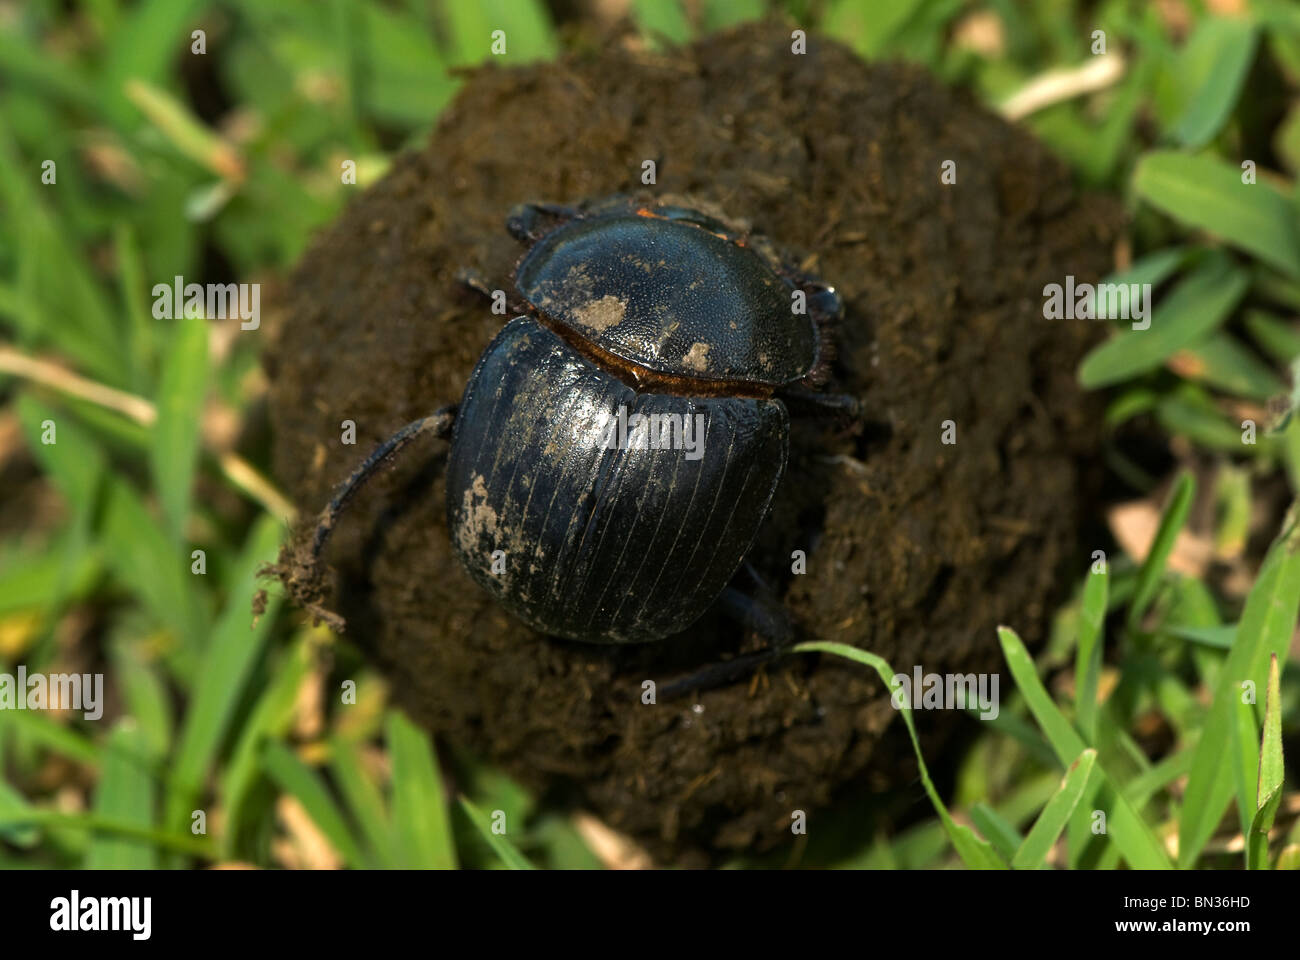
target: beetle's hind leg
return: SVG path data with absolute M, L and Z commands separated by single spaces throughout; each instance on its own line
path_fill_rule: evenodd
M 441 438 L 449 436 L 455 419 L 456 407 L 452 405 L 440 409 L 403 427 L 378 446 L 336 490 L 328 505 L 320 513 L 309 543 L 292 542 L 284 547 L 278 563 L 261 571 L 262 575 L 276 576 L 282 581 L 291 597 L 318 620 L 325 622 L 339 632 L 344 626 L 343 618 L 324 607 L 324 551 L 341 516 L 355 496 L 374 475 L 413 442 L 421 437 L 430 435 Z
M 794 642 L 794 628 L 783 606 L 766 592 L 760 582 L 759 591 L 753 595 L 732 587 L 725 588 L 716 602 L 720 611 L 767 641 L 767 646 L 759 651 L 738 656 L 728 661 L 710 665 L 661 687 L 657 700 L 670 701 L 692 693 L 727 685 L 741 680 L 762 666 L 786 655 Z

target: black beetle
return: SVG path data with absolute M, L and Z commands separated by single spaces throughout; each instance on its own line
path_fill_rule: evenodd
M 448 527 L 453 548 L 467 572 L 520 620 L 542 633 L 592 643 L 639 643 L 661 639 L 689 627 L 723 594 L 750 625 L 774 622 L 746 608 L 744 596 L 726 588 L 754 540 L 785 469 L 790 414 L 856 415 L 855 400 L 816 392 L 829 367 L 828 325 L 843 313 L 835 289 L 783 263 L 766 242 L 688 206 L 617 196 L 579 207 L 529 203 L 512 212 L 507 228 L 529 248 L 515 270 L 518 313 L 484 350 L 459 403 L 409 424 L 384 443 L 345 481 L 321 516 L 311 546 L 307 583 L 292 591 L 317 613 L 322 553 L 342 508 L 379 466 L 420 435 L 451 436 L 446 482 Z

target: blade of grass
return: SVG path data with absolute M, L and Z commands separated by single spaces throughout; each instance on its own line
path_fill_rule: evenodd
M 838 0 L 827 10 L 824 27 L 828 32 L 846 42 L 865 58 L 870 59 L 882 54 L 924 4 L 922 0 L 899 0 L 895 3 L 875 5 L 862 4 L 854 0 Z
M 1203 340 L 1177 353 L 1169 359 L 1168 366 L 1180 375 L 1212 388 L 1243 398 L 1266 401 L 1285 390 L 1284 382 L 1275 374 L 1270 366 L 1245 347 L 1232 335 L 1223 331 L 1216 331 Z
M 235 567 L 237 572 L 226 608 L 205 650 L 173 763 L 175 788 L 169 794 L 166 824 L 177 826 L 186 822 L 209 767 L 230 722 L 249 675 L 262 650 L 280 598 L 271 594 L 265 614 L 250 627 L 252 616 L 249 601 L 257 587 L 258 570 L 275 559 L 281 530 L 277 522 L 264 515 L 252 529 Z
M 1238 624 L 1207 627 L 1188 627 L 1172 625 L 1162 625 L 1161 632 L 1175 638 L 1181 639 L 1212 648 L 1226 650 L 1230 648 L 1238 630 Z
M 12 724 L 13 728 L 37 743 L 66 758 L 93 769 L 99 768 L 103 759 L 104 749 L 88 737 L 57 722 L 49 714 L 38 711 L 7 711 L 0 711 L 0 729 L 7 723 Z
M 30 807 L 26 811 L 0 812 L 0 832 L 16 826 L 30 826 L 87 831 L 93 833 L 105 833 L 130 839 L 145 841 L 160 849 L 210 860 L 216 858 L 210 841 L 185 834 L 168 832 L 155 828 L 144 828 L 135 824 L 84 813 L 70 814 L 43 808 Z
M 171 745 L 174 725 L 172 715 L 172 707 L 167 689 L 154 667 L 142 657 L 138 645 L 120 641 L 110 646 L 110 659 L 129 714 L 139 725 L 140 748 L 152 758 L 160 758 L 166 755 Z
M 456 853 L 453 845 L 446 798 L 435 756 L 427 735 L 418 729 L 401 713 L 390 710 L 386 724 L 386 737 L 392 764 L 392 799 L 391 812 L 394 835 L 393 848 L 406 867 L 429 869 L 455 869 Z
M 1127 269 L 1110 274 L 1103 280 L 1103 284 L 1123 285 L 1130 286 L 1134 284 L 1157 287 L 1172 276 L 1188 262 L 1190 254 L 1189 248 L 1178 246 L 1161 249 L 1151 253 L 1134 263 Z M 1118 321 L 1129 322 L 1126 318 L 1109 318 L 1108 313 L 1109 300 L 1097 304 L 1099 318 L 1106 318 Z
M 357 54 L 368 67 L 367 81 L 362 87 L 363 103 L 368 111 L 384 119 L 411 126 L 431 123 L 454 95 L 458 82 L 447 70 L 443 55 L 427 32 L 382 5 L 365 4 L 359 6 L 362 27 L 360 34 L 362 42 Z M 481 37 L 480 58 L 489 55 L 490 35 Z M 455 3 L 454 8 L 471 8 L 471 4 Z
M 120 724 L 109 736 L 109 747 L 95 796 L 93 810 L 96 817 L 135 825 L 144 830 L 152 829 L 156 803 L 154 778 L 139 757 L 148 753 L 148 743 L 141 730 L 129 720 Z M 154 869 L 157 865 L 156 850 L 151 844 L 138 839 L 100 834 L 93 838 L 84 861 L 84 869 Z
M 912 743 L 923 785 L 954 847 L 964 863 L 972 869 L 1005 869 L 1007 865 L 998 855 L 990 843 L 977 835 L 967 826 L 958 824 L 953 820 L 932 781 L 922 755 L 909 704 L 905 704 L 898 710 L 902 716 Z M 856 647 L 834 642 L 814 641 L 796 644 L 791 652 L 821 652 L 834 654 L 873 668 L 892 695 L 894 691 L 893 680 L 895 672 L 883 658 Z
M 1256 309 L 1247 311 L 1243 321 L 1246 328 L 1262 349 L 1274 359 L 1287 365 L 1300 356 L 1300 329 L 1294 324 L 1288 323 L 1268 312 Z
M 280 741 L 272 740 L 264 744 L 262 757 L 265 770 L 282 791 L 298 800 L 312 821 L 347 865 L 353 868 L 362 867 L 363 861 L 360 850 L 345 819 L 321 778 Z
M 378 786 L 363 769 L 354 744 L 338 736 L 331 738 L 330 767 L 354 820 L 357 824 L 375 862 L 384 867 L 396 867 L 399 860 L 392 847 L 393 833 Z
M 1178 477 L 1161 518 L 1157 532 L 1149 551 L 1139 571 L 1136 590 L 1128 611 L 1127 624 L 1130 631 L 1136 629 L 1155 595 L 1175 541 L 1187 520 L 1195 490 L 1194 478 L 1190 472 L 1183 471 Z
M 1083 794 L 1097 757 L 1096 749 L 1085 749 L 1069 766 L 1058 790 L 1048 802 L 1026 837 L 1017 850 L 1011 862 L 1012 867 L 1018 869 L 1037 869 L 1045 866 L 1047 857 L 1073 813 Z
M 198 318 L 177 319 L 172 341 L 164 358 L 157 400 L 158 418 L 154 426 L 150 461 L 168 532 L 174 545 L 184 543 L 199 444 L 199 428 L 208 379 L 208 328 L 205 320 Z
M 124 89 L 128 98 L 154 125 L 178 152 L 225 180 L 240 181 L 245 175 L 243 160 L 234 148 L 210 129 L 194 114 L 186 103 L 162 89 L 147 82 L 132 79 L 126 83 Z
M 27 349 L 46 344 L 74 360 L 86 373 L 110 386 L 120 387 L 127 379 L 126 366 L 113 314 L 91 268 L 78 245 L 75 233 L 45 204 L 51 193 L 39 193 L 33 177 L 0 178 L 0 207 L 6 208 L 5 217 L 23 225 L 22 242 L 17 244 L 17 284 L 6 310 L 21 333 L 19 344 Z M 4 114 L 0 112 L 0 169 L 28 169 L 28 161 L 20 156 L 8 130 Z
M 129 346 L 127 350 L 131 375 L 130 385 L 139 395 L 153 395 L 154 331 L 151 312 L 147 304 L 145 293 L 147 287 L 142 253 L 134 230 L 127 223 L 119 223 L 114 230 L 114 245 L 119 285 L 125 318 L 125 329 Z
M 1245 19 L 1205 18 L 1198 27 L 1193 41 L 1206 55 L 1208 66 L 1203 78 L 1190 95 L 1185 108 L 1170 131 L 1173 138 L 1185 147 L 1198 149 L 1206 144 L 1220 131 L 1233 110 L 1254 57 L 1257 34 L 1254 24 Z
M 0 779 L 0 840 L 18 847 L 27 848 L 35 846 L 40 840 L 40 830 L 33 825 L 5 825 L 7 820 L 15 822 L 22 817 L 31 815 L 34 809 L 23 795 Z
M 1232 265 L 1224 254 L 1211 256 L 1178 283 L 1149 316 L 1149 329 L 1120 330 L 1087 354 L 1079 367 L 1079 380 L 1086 388 L 1095 389 L 1124 381 L 1159 368 L 1171 355 L 1205 337 L 1226 320 L 1248 289 L 1249 278 L 1246 272 Z
M 1063 765 L 1069 763 L 1088 747 L 1052 701 L 1038 676 L 1032 660 L 1017 634 L 1008 627 L 1000 627 L 998 632 L 1005 658 L 1020 691 Z M 1098 763 L 1089 778 L 1083 801 L 1088 803 L 1103 785 L 1107 786 L 1116 798 L 1108 819 L 1113 840 L 1133 869 L 1163 869 L 1171 866 L 1159 843 L 1122 794 L 1117 791 L 1103 767 Z
M 1223 775 L 1223 758 L 1230 754 L 1229 736 L 1240 736 L 1235 718 L 1236 711 L 1252 707 L 1242 703 L 1244 683 L 1251 682 L 1256 690 L 1266 685 L 1269 655 L 1284 655 L 1290 644 L 1300 606 L 1300 525 L 1296 521 L 1298 506 L 1292 505 L 1283 530 L 1266 555 L 1255 584 L 1247 598 L 1233 645 L 1217 676 L 1213 700 L 1195 750 L 1179 824 L 1179 861 L 1185 867 L 1194 863 L 1219 822 L 1233 794 L 1235 778 Z M 1241 810 L 1251 810 L 1255 798 L 1239 799 Z
M 477 829 L 482 837 L 503 862 L 512 870 L 528 870 L 535 869 L 532 863 L 504 836 L 495 832 L 485 816 L 468 798 L 461 796 L 458 801 L 471 822 Z
M 16 550 L 7 560 L 4 571 L 0 575 L 0 616 L 33 609 L 52 611 L 59 600 L 77 599 L 88 595 L 100 576 L 101 562 L 98 550 L 83 551 L 75 556 L 73 570 L 67 570 L 68 551 L 76 547 L 74 537 L 66 533 L 35 550 Z
M 135 116 L 126 99 L 125 90 L 128 80 L 135 78 L 156 83 L 162 81 L 180 46 L 189 44 L 190 25 L 194 20 L 194 11 L 198 4 L 195 0 L 147 0 L 133 6 L 129 15 L 111 39 L 100 82 L 110 113 L 117 122 L 126 127 Z
M 294 709 L 301 684 L 310 667 L 311 656 L 305 635 L 301 635 L 281 659 L 271 682 L 263 692 L 247 722 L 243 724 L 222 782 L 222 798 L 226 815 L 226 824 L 222 839 L 223 857 L 235 857 L 244 824 L 246 803 L 252 788 L 262 771 L 260 754 L 263 742 L 285 736 L 292 725 Z
M 766 0 L 707 0 L 703 12 L 703 31 L 710 32 L 726 29 L 743 22 L 762 19 L 766 12 Z
M 968 709 L 968 714 L 973 718 L 979 719 L 993 731 L 1009 737 L 1022 747 L 1030 759 L 1047 766 L 1055 764 L 1055 754 L 1040 732 L 1032 725 L 1011 710 L 1004 707 L 995 718 L 980 719 L 980 709 Z
M 174 631 L 180 645 L 172 654 L 173 662 L 186 677 L 194 667 L 200 648 L 209 635 L 208 598 L 199 579 L 191 574 L 189 556 L 173 547 L 168 537 L 155 521 L 134 489 L 122 479 L 111 475 L 108 484 L 101 540 L 105 544 L 108 564 L 120 581 L 154 613 L 160 623 Z
M 1280 674 L 1279 660 L 1276 654 L 1271 654 L 1263 731 L 1260 751 L 1256 792 L 1257 796 L 1256 808 L 1248 835 L 1247 848 L 1247 869 L 1268 869 L 1268 834 L 1272 827 L 1281 798 L 1284 774 L 1281 729 Z
M 1241 423 L 1229 420 L 1197 384 L 1185 380 L 1161 398 L 1156 409 L 1156 419 L 1169 435 L 1183 437 L 1203 447 L 1235 456 L 1246 455 L 1261 457 L 1271 457 L 1276 449 L 1277 439 L 1265 432 L 1258 436 L 1254 445 L 1243 445 Z
M 1090 572 L 1085 584 L 1081 610 L 1075 668 L 1077 724 L 1087 744 L 1095 744 L 1098 685 L 1103 648 L 1102 635 L 1106 613 L 1109 582 L 1109 567 L 1104 565 L 1100 572 Z
M 984 803 L 978 802 L 970 806 L 970 817 L 974 825 L 1004 860 L 1010 862 L 1023 842 L 1023 838 L 1017 829 L 995 810 Z
M 16 407 L 30 450 L 73 509 L 79 513 L 88 513 L 95 508 L 97 495 L 105 468 L 103 452 L 93 438 L 72 417 L 66 416 L 27 393 L 18 396 Z M 46 423 L 53 424 L 53 442 L 47 442 Z
M 632 14 L 640 30 L 654 37 L 661 37 L 676 45 L 688 43 L 691 39 L 694 31 L 685 13 L 679 0 L 632 0 Z
M 1132 184 L 1137 195 L 1188 227 L 1206 230 L 1295 278 L 1300 276 L 1300 242 L 1295 205 L 1289 197 L 1264 180 L 1251 184 L 1242 183 L 1242 170 L 1212 157 L 1160 151 L 1145 154 L 1138 162 Z

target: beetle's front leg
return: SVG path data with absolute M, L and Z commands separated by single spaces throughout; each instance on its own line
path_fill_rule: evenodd
M 777 395 L 786 406 L 792 418 L 806 417 L 836 420 L 846 425 L 857 421 L 861 415 L 861 407 L 857 398 L 847 394 L 825 394 L 794 384 L 778 390 Z
M 455 275 L 456 281 L 463 287 L 478 294 L 487 300 L 495 301 L 499 290 L 492 288 L 486 278 L 478 271 L 471 268 L 461 268 Z M 531 307 L 524 300 L 507 296 L 505 302 L 505 314 L 512 317 L 531 313 Z
M 529 202 L 518 206 L 511 210 L 507 220 L 507 229 L 516 240 L 529 244 L 535 243 L 539 238 L 559 223 L 581 217 L 583 213 L 577 208 L 561 204 Z
M 739 656 L 725 662 L 710 665 L 664 686 L 657 695 L 659 700 L 670 701 L 691 693 L 727 685 L 742 679 L 763 665 L 783 657 L 792 645 L 794 632 L 789 616 L 782 605 L 765 594 L 749 594 L 732 587 L 726 587 L 715 602 L 720 611 L 767 641 L 767 647 L 756 652 Z
M 277 576 L 284 584 L 291 597 L 317 619 L 325 622 L 338 632 L 345 626 L 343 618 L 323 607 L 324 551 L 341 516 L 353 498 L 378 471 L 418 438 L 428 435 L 444 438 L 450 435 L 457 408 L 452 404 L 403 427 L 378 446 L 336 490 L 330 502 L 320 513 L 309 544 L 304 548 L 285 545 L 278 563 L 261 571 L 263 575 Z

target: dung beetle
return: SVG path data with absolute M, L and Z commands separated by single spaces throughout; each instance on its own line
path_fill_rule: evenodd
M 321 515 L 310 546 L 307 583 L 290 590 L 317 614 L 323 551 L 343 507 L 378 468 L 419 436 L 451 437 L 446 479 L 446 514 L 451 545 L 467 573 L 523 623 L 544 634 L 597 644 L 646 643 L 683 631 L 720 598 L 749 625 L 772 625 L 740 591 L 728 588 L 765 518 L 786 466 L 790 414 L 853 418 L 858 407 L 852 398 L 819 392 L 830 363 L 829 326 L 843 314 L 835 289 L 785 263 L 766 241 L 690 206 L 620 195 L 577 206 L 531 203 L 512 210 L 507 229 L 528 248 L 514 271 L 517 313 L 485 348 L 459 402 L 405 426 L 383 444 L 343 483 Z

